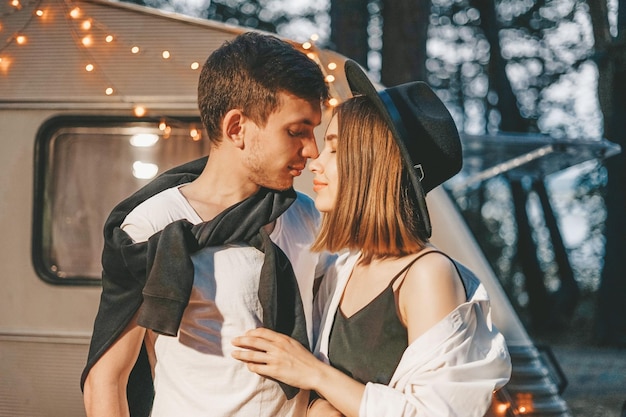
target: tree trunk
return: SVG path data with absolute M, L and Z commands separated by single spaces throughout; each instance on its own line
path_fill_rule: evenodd
M 382 2 L 383 34 L 381 80 L 382 84 L 389 87 L 410 81 L 427 79 L 425 62 L 427 57 L 426 46 L 431 4 L 430 0 L 387 0 Z
M 331 32 L 330 39 L 331 43 L 330 48 L 352 59 L 367 69 L 367 60 L 369 48 L 368 41 L 368 34 L 367 30 L 370 17 L 368 6 L 369 0 L 331 0 L 330 10 L 331 28 Z
M 623 263 L 626 258 L 626 138 L 623 134 L 626 130 L 626 52 L 625 44 L 626 36 L 626 0 L 619 0 L 618 38 L 614 39 L 610 36 L 606 1 L 601 0 L 588 0 L 594 32 L 598 71 L 598 97 L 604 117 L 604 136 L 622 146 L 622 152 L 618 155 L 610 158 L 605 163 L 608 175 L 605 200 L 607 215 L 605 223 L 605 255 L 600 287 L 598 291 L 595 337 L 598 343 L 626 347 L 626 278 L 623 272 Z
M 549 317 L 549 298 L 547 290 L 544 283 L 544 275 L 539 264 L 536 245 L 532 236 L 532 229 L 530 224 L 526 207 L 527 199 L 527 195 L 520 180 L 511 180 L 510 182 L 516 220 L 517 226 L 517 249 L 516 258 L 521 266 L 525 279 L 525 285 L 528 295 L 528 309 L 532 327 L 537 330 L 541 330 L 545 328 L 545 324 Z
M 556 292 L 550 295 L 551 299 L 550 308 L 551 312 L 546 320 L 546 326 L 555 329 L 562 329 L 570 322 L 580 297 L 580 290 L 576 281 L 574 275 L 553 209 L 543 180 L 538 180 L 532 185 L 540 200 L 544 216 L 546 226 L 549 231 L 556 264 L 557 264 L 559 272 L 560 286 Z
M 470 2 L 479 12 L 481 17 L 480 22 L 480 26 L 490 45 L 490 51 L 488 76 L 490 81 L 490 90 L 497 92 L 498 98 L 497 108 L 500 114 L 501 118 L 499 129 L 508 132 L 527 132 L 529 127 L 528 120 L 522 117 L 517 104 L 517 100 L 509 80 L 506 73 L 506 63 L 501 54 L 501 49 L 499 41 L 499 30 L 500 26 L 497 19 L 494 0 L 471 0 Z

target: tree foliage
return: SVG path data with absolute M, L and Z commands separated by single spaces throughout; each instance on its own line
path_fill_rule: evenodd
M 592 83 L 585 81 L 593 78 L 593 64 L 590 60 L 593 45 L 586 4 L 580 1 L 543 2 L 499 0 L 434 0 L 429 39 L 429 57 L 428 68 L 431 74 L 430 82 L 446 91 L 445 95 L 449 103 L 458 109 L 459 120 L 465 132 L 477 134 L 502 130 L 540 132 L 561 137 L 601 137 L 599 110 L 587 101 L 595 95 Z M 502 106 L 497 105 L 502 99 L 506 99 L 506 117 L 515 117 L 516 110 L 511 104 L 507 81 L 510 85 L 517 110 L 525 122 L 503 123 Z

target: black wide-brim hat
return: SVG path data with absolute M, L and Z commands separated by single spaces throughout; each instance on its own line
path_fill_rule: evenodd
M 459 134 L 453 118 L 443 103 L 426 83 L 419 81 L 411 82 L 382 90 L 377 90 L 359 65 L 350 59 L 345 64 L 345 74 L 353 95 L 365 95 L 372 101 L 389 127 L 397 143 L 417 197 L 417 206 L 420 218 L 420 234 L 426 239 L 431 236 L 432 230 L 425 197 L 427 193 L 459 172 L 462 166 L 462 149 Z

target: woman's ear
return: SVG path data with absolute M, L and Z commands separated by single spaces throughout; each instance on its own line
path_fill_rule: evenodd
M 233 109 L 227 112 L 222 122 L 222 134 L 223 140 L 232 142 L 236 147 L 243 148 L 244 142 L 245 123 L 246 118 L 239 109 Z

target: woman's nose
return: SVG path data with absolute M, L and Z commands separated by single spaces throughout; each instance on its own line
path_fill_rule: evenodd
M 323 172 L 323 168 L 320 160 L 320 156 L 319 154 L 316 158 L 312 159 L 310 163 L 309 164 L 309 170 L 314 173 L 321 173 Z

